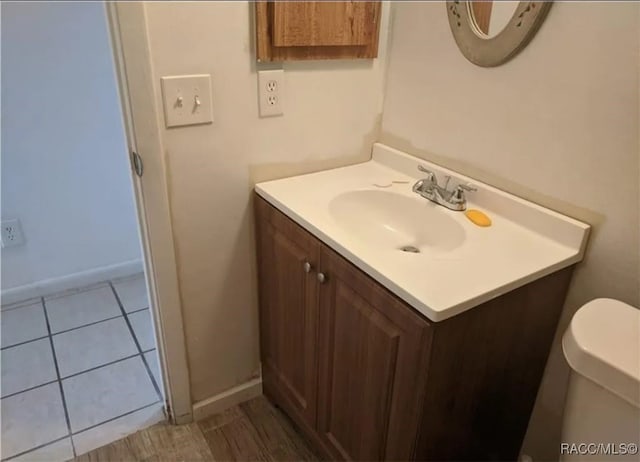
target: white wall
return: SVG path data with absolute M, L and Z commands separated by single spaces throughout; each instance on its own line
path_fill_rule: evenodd
M 16 288 L 141 258 L 135 210 L 127 157 L 127 152 L 104 7 L 101 2 L 38 3 L 34 2 L 14 3 L 2 2 L 2 53 L 2 219 L 20 218 L 26 241 L 25 246 L 2 249 L 2 290 Z
M 202 400 L 246 381 L 255 375 L 259 366 L 255 258 L 250 201 L 253 182 L 366 159 L 377 136 L 382 106 L 386 26 L 382 27 L 381 58 L 373 61 L 334 61 L 284 64 L 286 98 L 283 117 L 258 118 L 256 66 L 252 40 L 252 2 L 157 2 L 145 4 L 157 103 L 161 107 L 160 76 L 209 72 L 212 76 L 214 124 L 208 125 L 163 130 L 167 170 L 193 399 Z M 382 23 L 387 21 L 386 5 Z
M 443 3 L 395 3 L 381 141 L 474 177 L 594 225 L 586 260 L 577 268 L 559 329 L 562 333 L 570 317 L 581 304 L 596 297 L 613 297 L 639 306 L 639 169 L 638 118 L 639 10 L 638 3 L 556 2 L 535 38 L 523 52 L 505 65 L 489 69 L 477 67 L 466 60 L 457 48 L 450 31 Z M 557 337 L 524 448 L 537 460 L 557 460 L 560 427 L 568 369 L 563 361 Z

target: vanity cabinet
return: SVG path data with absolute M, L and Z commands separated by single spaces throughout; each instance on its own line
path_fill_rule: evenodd
M 320 270 L 324 277 L 319 289 L 319 376 L 317 432 L 335 460 L 408 460 L 412 457 L 414 437 L 406 428 L 417 428 L 419 415 L 414 404 L 422 402 L 425 374 L 430 332 L 429 324 L 392 295 L 327 247 L 322 246 Z
M 275 1 L 255 1 L 256 47 L 258 61 L 281 61 L 319 59 L 350 59 L 359 58 L 370 59 L 377 57 L 381 4 L 380 0 L 363 2 L 357 1 L 311 1 L 297 2 Z
M 565 268 L 441 322 L 433 323 L 260 197 L 255 195 L 263 388 L 266 395 L 294 421 L 326 459 L 337 460 L 517 460 L 573 269 Z
M 260 323 L 261 327 L 260 339 L 263 381 L 265 389 L 278 390 L 283 407 L 310 425 L 314 425 L 316 420 L 317 388 L 318 296 L 318 285 L 314 272 L 319 261 L 321 244 L 314 238 L 274 209 L 263 207 L 259 223 L 258 243 Z
M 409 459 L 412 455 L 415 436 L 406 431 L 407 426 L 417 428 L 419 415 L 414 403 L 422 401 L 425 374 L 416 374 L 416 369 L 426 370 L 429 324 L 395 297 L 262 199 L 256 198 L 259 275 L 261 354 L 264 391 L 296 420 L 313 429 L 325 452 L 333 459 L 360 460 Z

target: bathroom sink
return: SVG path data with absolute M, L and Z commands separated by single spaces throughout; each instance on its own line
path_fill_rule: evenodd
M 374 144 L 370 161 L 344 167 L 260 183 L 254 188 L 259 195 L 328 246 L 432 321 L 439 322 L 528 283 L 580 261 L 583 255 L 590 226 L 468 177 L 381 144 Z M 472 223 L 463 212 L 450 210 L 416 194 L 411 187 L 426 174 L 418 166 L 435 173 L 437 178 L 451 177 L 451 184 L 466 184 L 475 188 L 467 194 L 467 209 L 479 209 L 491 219 L 491 227 L 480 227 Z
M 332 199 L 328 205 L 330 214 L 340 226 L 360 239 L 366 241 L 377 248 L 393 248 L 407 252 L 418 253 L 425 250 L 450 251 L 460 246 L 465 240 L 465 231 L 461 224 L 450 216 L 453 213 L 419 197 L 412 197 L 392 192 L 376 190 L 360 190 L 341 193 Z

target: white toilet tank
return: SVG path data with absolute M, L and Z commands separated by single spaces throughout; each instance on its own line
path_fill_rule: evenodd
M 562 461 L 639 461 L 638 445 L 640 441 L 640 310 L 619 301 L 610 299 L 596 299 L 586 304 L 577 311 L 563 337 L 562 345 L 565 357 L 572 369 L 565 408 L 560 452 Z

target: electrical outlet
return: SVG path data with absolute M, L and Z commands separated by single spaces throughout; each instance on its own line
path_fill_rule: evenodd
M 270 70 L 258 71 L 258 78 L 259 116 L 264 117 L 283 115 L 284 88 L 284 71 L 281 69 L 277 70 Z
M 19 220 L 16 219 L 1 221 L 2 230 L 1 231 L 1 242 L 3 248 L 7 247 L 16 246 L 23 244 L 24 240 Z

